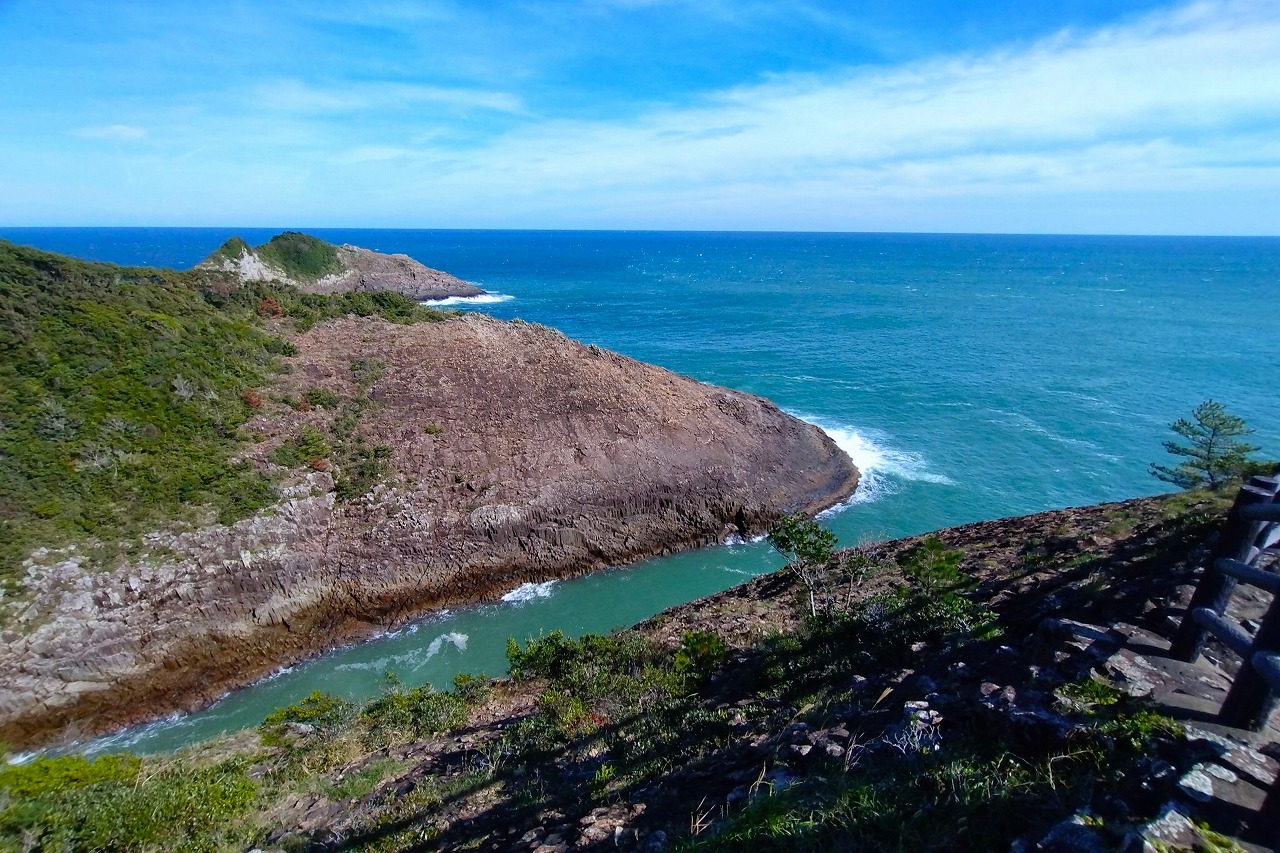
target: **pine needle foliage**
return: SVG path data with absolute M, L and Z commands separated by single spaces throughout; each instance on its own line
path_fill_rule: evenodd
M 1185 489 L 1207 488 L 1215 490 L 1239 480 L 1250 465 L 1249 454 L 1260 448 L 1239 439 L 1253 433 L 1243 419 L 1229 413 L 1222 404 L 1208 399 L 1193 410 L 1192 420 L 1180 419 L 1170 424 L 1170 428 L 1190 443 L 1184 445 L 1172 440 L 1162 443 L 1167 452 L 1184 460 L 1173 466 L 1151 464 L 1150 473 L 1159 479 Z

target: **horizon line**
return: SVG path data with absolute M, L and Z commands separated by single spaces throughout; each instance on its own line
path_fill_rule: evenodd
M 819 235 L 842 236 L 1050 237 L 1224 239 L 1263 240 L 1280 239 L 1280 234 L 1210 234 L 1177 232 L 1155 233 L 1131 233 L 1029 231 L 1025 232 L 981 231 L 842 230 L 826 229 L 738 229 L 586 228 L 470 227 L 392 226 L 286 226 L 241 224 L 236 226 L 212 225 L 0 225 L 0 240 L 7 231 L 131 230 L 210 231 L 272 231 L 278 234 L 290 231 L 305 233 L 320 231 L 380 231 L 530 233 L 559 234 L 689 234 L 712 235 Z

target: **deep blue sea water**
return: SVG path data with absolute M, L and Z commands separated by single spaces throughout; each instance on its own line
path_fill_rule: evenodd
M 850 234 L 316 230 L 323 239 L 408 255 L 510 298 L 460 307 L 552 325 L 569 335 L 706 381 L 765 396 L 830 431 L 867 474 L 852 506 L 824 519 L 846 545 L 978 520 L 1165 491 L 1147 472 L 1149 462 L 1162 459 L 1168 424 L 1207 398 L 1218 399 L 1257 429 L 1254 440 L 1270 458 L 1280 457 L 1280 367 L 1274 306 L 1280 294 L 1280 239 Z M 151 731 L 139 746 L 158 749 L 260 719 L 264 709 L 304 696 L 317 682 L 352 696 L 376 690 L 383 670 L 394 667 L 405 679 L 443 683 L 457 670 L 501 671 L 504 638 L 560 627 L 570 632 L 606 630 L 778 566 L 779 560 L 761 544 L 686 554 L 583 580 L 524 590 L 515 600 L 429 620 L 388 640 L 337 653 L 229 698 L 211 711 Z M 185 268 L 199 261 L 235 232 L 256 245 L 277 229 L 8 229 L 1 238 L 90 259 Z

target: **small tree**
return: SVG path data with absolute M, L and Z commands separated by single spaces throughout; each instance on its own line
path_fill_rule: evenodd
M 832 560 L 837 539 L 835 535 L 802 514 L 796 513 L 782 518 L 768 536 L 769 543 L 790 562 L 807 589 L 811 616 L 817 616 L 817 592 L 823 585 L 824 569 Z
M 1193 422 L 1182 418 L 1169 425 L 1172 430 L 1190 442 L 1190 446 L 1171 441 L 1164 442 L 1165 449 L 1170 453 L 1186 459 L 1173 467 L 1151 464 L 1150 473 L 1159 479 L 1185 489 L 1207 487 L 1217 489 L 1240 478 L 1250 463 L 1247 455 L 1259 448 L 1237 439 L 1253 432 L 1242 419 L 1228 413 L 1220 403 L 1208 399 L 1192 411 Z

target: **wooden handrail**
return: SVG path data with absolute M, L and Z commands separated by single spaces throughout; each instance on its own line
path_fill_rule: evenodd
M 1238 655 L 1247 659 L 1252 651 L 1253 640 L 1242 628 L 1207 608 L 1197 608 L 1192 615 L 1196 622 L 1207 630 L 1220 640 L 1229 648 Z

